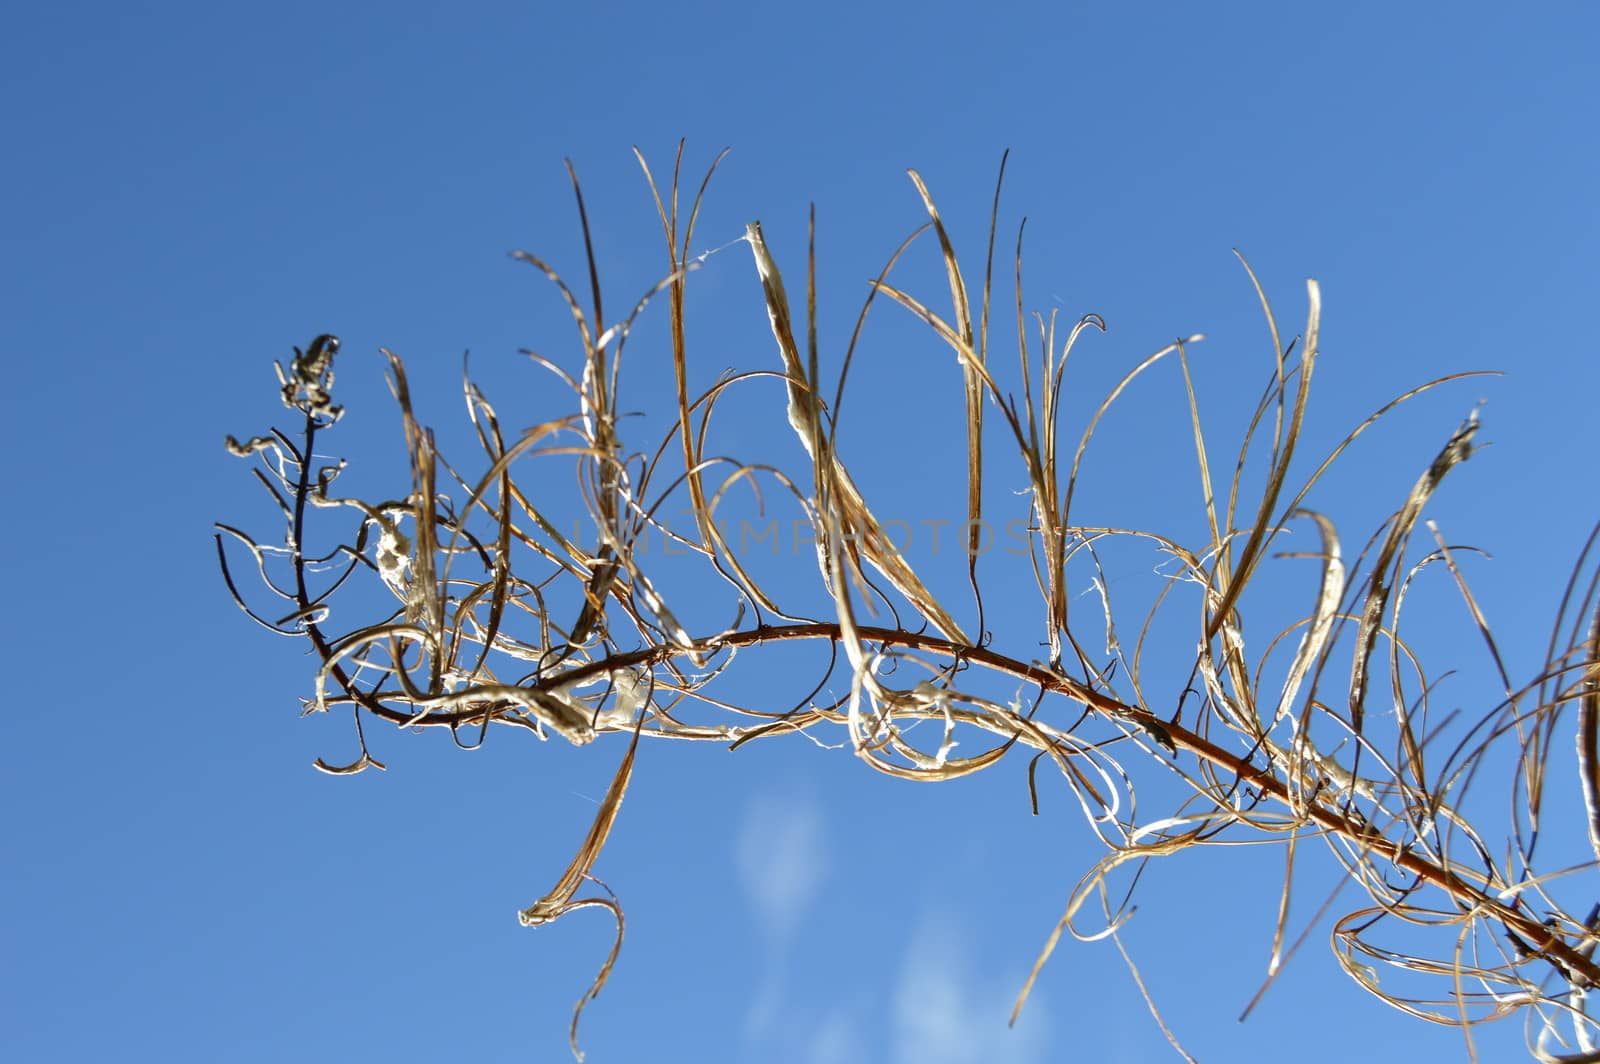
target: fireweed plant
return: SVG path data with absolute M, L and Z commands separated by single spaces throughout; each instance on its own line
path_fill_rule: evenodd
M 1398 404 L 1455 377 L 1429 382 L 1376 409 L 1297 482 L 1290 477 L 1318 357 L 1320 289 L 1309 281 L 1304 333 L 1286 340 L 1249 265 L 1274 348 L 1267 386 L 1243 436 L 1219 472 L 1190 374 L 1189 337 L 1150 354 L 1109 392 L 1074 445 L 1059 433 L 1067 358 L 1085 330 L 1105 328 L 1092 313 L 1066 328 L 1023 308 L 1021 228 L 1012 258 L 1016 363 L 994 355 L 998 183 L 977 296 L 924 181 L 909 174 L 929 219 L 896 250 L 871 285 L 836 381 L 819 372 L 813 218 L 804 304 L 794 304 L 759 222 L 746 230 L 778 358 L 692 391 L 683 323 L 695 222 L 719 156 L 680 213 L 681 143 L 666 196 L 639 154 L 666 241 L 667 276 L 619 320 L 607 319 L 581 188 L 569 164 L 588 261 L 586 301 L 534 254 L 514 256 L 545 274 L 570 308 L 582 357 L 569 366 L 528 351 L 570 397 L 570 413 L 509 436 L 486 396 L 468 381 L 465 394 L 482 460 L 470 472 L 450 463 L 415 416 L 402 360 L 385 350 L 404 431 L 411 481 L 391 498 L 363 500 L 338 493 L 343 463 L 313 459 L 343 412 L 332 395 L 338 338 L 320 334 L 277 373 L 297 430 L 226 442 L 277 503 L 285 528 L 276 542 L 219 523 L 216 549 L 234 603 L 267 630 L 309 640 L 318 662 L 306 712 L 351 714 L 355 758 L 315 767 L 337 775 L 384 767 L 368 746 L 370 725 L 447 730 L 463 748 L 482 743 L 494 724 L 582 746 L 614 732 L 625 751 L 586 837 L 555 886 L 518 915 L 530 927 L 594 906 L 616 919 L 616 940 L 571 1019 L 575 1055 L 581 1011 L 603 988 L 622 944 L 623 910 L 594 872 L 625 796 L 641 737 L 741 745 L 802 735 L 849 751 L 877 771 L 911 781 L 945 781 L 1023 757 L 1035 812 L 1044 768 L 1070 791 L 1105 851 L 1076 885 L 1017 997 L 1013 1020 L 1062 935 L 1117 938 L 1143 863 L 1193 847 L 1245 840 L 1281 844 L 1287 856 L 1266 971 L 1268 985 L 1296 944 L 1288 913 L 1300 845 L 1326 845 L 1364 901 L 1333 922 L 1332 951 L 1346 974 L 1395 1008 L 1464 1030 L 1521 1011 L 1530 1051 L 1540 1061 L 1600 1061 L 1588 994 L 1599 979 L 1600 906 L 1562 899 L 1561 880 L 1600 857 L 1600 602 L 1594 534 L 1578 559 L 1553 627 L 1545 666 L 1529 684 L 1514 683 L 1449 545 L 1421 516 L 1440 482 L 1474 453 L 1476 411 L 1418 468 L 1415 483 L 1351 564 L 1332 520 L 1306 505 L 1313 487 L 1347 447 Z M 958 603 L 936 598 L 857 485 L 838 437 L 852 356 L 875 303 L 913 314 L 954 352 L 964 405 L 966 508 Z M 1159 531 L 1077 524 L 1071 507 L 1082 461 L 1096 424 L 1134 379 L 1158 363 L 1176 368 L 1186 395 L 1204 537 L 1184 543 Z M 1402 604 L 1417 575 L 1446 570 L 1502 682 L 1479 718 L 1429 711 L 1432 681 L 1401 631 Z M 1025 638 L 1006 648 L 987 627 L 979 561 L 987 476 L 1021 485 L 1027 550 L 1006 562 L 1031 575 L 1040 597 Z M 784 600 L 720 518 L 739 492 L 766 507 L 784 499 L 807 525 L 822 610 Z M 647 306 L 664 299 L 670 322 L 673 427 L 639 447 L 618 404 L 629 331 Z M 788 470 L 707 450 L 709 427 L 719 403 L 767 401 L 776 376 L 806 464 Z M 1321 567 L 1298 618 L 1247 637 L 1242 599 L 1284 557 Z M 798 694 L 735 702 L 720 684 L 739 662 L 781 645 L 819 649 L 815 673 L 792 676 Z M 1162 589 L 1134 628 L 1113 610 L 1102 557 L 1117 542 L 1138 544 L 1160 563 Z M 930 229 L 949 284 L 940 309 L 890 280 L 898 259 Z M 1578 867 L 1536 865 L 1541 815 L 1549 799 L 1583 810 Z M 1467 818 L 1465 792 L 1493 775 L 1508 781 L 1512 823 L 1493 838 Z M 578 539 L 540 500 L 575 472 L 587 528 Z M 351 618 L 333 604 L 341 589 L 375 579 L 392 605 Z M 1136 810 L 1134 781 L 1159 775 L 1178 801 L 1155 816 Z M 1188 677 L 1167 695 L 1145 682 L 1147 655 Z M 711 587 L 726 592 L 726 624 L 696 627 Z M 312 523 L 342 523 L 344 540 L 314 555 Z M 1316 549 L 1290 554 L 1279 541 L 1293 525 L 1314 532 Z M 265 591 L 246 596 L 237 575 L 247 557 Z M 667 586 L 696 587 L 694 609 L 671 602 Z M 1156 614 L 1179 618 L 1185 637 L 1170 643 Z M 673 552 L 643 550 L 647 536 L 673 542 Z M 670 529 L 664 514 L 685 508 L 693 519 Z

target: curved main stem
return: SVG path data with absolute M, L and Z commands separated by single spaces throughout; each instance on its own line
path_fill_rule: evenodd
M 1333 805 L 1299 800 L 1286 782 L 1268 770 L 1230 752 L 1179 723 L 1163 719 L 1144 708 L 1112 698 L 1041 664 L 1022 662 L 989 649 L 955 642 L 938 636 L 872 626 L 856 626 L 856 635 L 863 641 L 956 657 L 1067 697 L 1112 720 L 1131 724 L 1170 742 L 1172 750 L 1184 752 L 1227 771 L 1241 782 L 1293 809 L 1320 828 L 1341 837 L 1450 894 L 1465 909 L 1481 913 L 1504 925 L 1574 981 L 1600 986 L 1600 965 L 1573 948 L 1552 928 L 1524 914 L 1446 868 L 1419 855 Z M 840 624 L 820 621 L 729 632 L 704 641 L 695 648 L 702 654 L 795 640 L 843 640 Z M 658 665 L 687 653 L 683 647 L 661 645 L 638 651 L 621 653 L 560 672 L 560 682 L 565 685 L 625 669 Z M 485 709 L 463 709 L 417 715 L 403 713 L 369 696 L 362 699 L 365 708 L 394 723 L 415 726 L 452 727 L 483 722 Z M 1039 749 L 1049 745 L 1047 726 L 1036 726 L 1037 733 L 1007 732 L 1005 737 Z M 977 714 L 959 714 L 960 721 L 1000 733 L 996 720 Z M 680 738 L 725 739 L 738 736 L 724 727 L 700 735 L 675 733 Z

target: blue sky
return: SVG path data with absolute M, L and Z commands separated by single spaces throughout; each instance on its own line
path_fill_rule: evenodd
M 347 721 L 297 716 L 313 671 L 300 646 L 268 637 L 231 609 L 216 571 L 209 524 L 270 518 L 221 440 L 282 422 L 269 363 L 323 330 L 343 336 L 337 394 L 350 411 L 330 445 L 353 459 L 348 483 L 398 495 L 400 433 L 376 348 L 399 352 L 446 447 L 465 438 L 458 381 L 464 349 L 507 421 L 531 424 L 554 400 L 516 351 L 571 352 L 571 321 L 547 284 L 505 252 L 526 247 L 581 279 L 581 249 L 563 157 L 580 169 L 611 306 L 624 307 L 663 272 L 661 238 L 630 145 L 664 171 L 681 136 L 694 180 L 725 145 L 695 246 L 724 246 L 758 217 L 798 291 L 807 204 L 817 203 L 825 363 L 835 368 L 867 281 L 922 216 L 906 167 L 926 176 L 964 254 L 980 257 L 997 165 L 1009 147 L 1001 246 L 1026 213 L 1029 308 L 1104 315 L 1111 331 L 1086 341 L 1078 418 L 1124 369 L 1177 335 L 1208 334 L 1193 356 L 1222 438 L 1264 383 L 1270 345 L 1234 247 L 1249 256 L 1291 331 L 1304 319 L 1304 278 L 1321 281 L 1326 315 L 1309 450 L 1318 453 L 1402 389 L 1459 369 L 1505 370 L 1428 395 L 1368 439 L 1315 500 L 1359 546 L 1478 399 L 1491 447 L 1455 475 L 1433 511 L 1452 537 L 1492 552 L 1471 575 L 1521 674 L 1535 669 L 1568 570 L 1595 516 L 1592 429 L 1596 138 L 1593 5 L 914 5 L 272 5 L 62 3 L 13 11 L 0 48 L 5 107 L 4 444 L 16 457 L 4 549 L 14 606 L 2 620 L 13 687 L 7 732 L 1 1051 L 10 1060 L 564 1060 L 568 1013 L 610 940 L 593 912 L 529 932 L 513 917 L 555 881 L 623 750 L 615 738 L 578 750 L 505 736 L 468 755 L 438 735 L 375 735 L 390 771 L 336 780 L 309 767 L 350 753 Z M 1073 884 L 1097 854 L 1064 793 L 1030 818 L 1022 762 L 934 788 L 880 778 L 848 755 L 797 740 L 742 748 L 647 746 L 600 872 L 628 905 L 629 936 L 614 978 L 584 1021 L 591 1061 L 1134 1061 L 1171 1059 L 1110 944 L 1062 945 L 1016 1030 L 1004 1015 Z M 1204 1061 L 1293 1053 L 1299 1061 L 1448 1059 L 1460 1038 L 1383 1008 L 1337 973 L 1320 928 L 1247 1025 L 1232 1022 L 1263 976 L 1281 862 L 1243 851 L 1186 855 L 1152 871 L 1127 940 L 1180 1039 Z M 960 487 L 937 460 L 958 385 L 949 353 L 884 305 L 864 348 L 845 437 L 887 512 L 960 515 Z M 1188 440 L 1170 373 L 1111 423 L 1083 504 L 1109 523 L 1159 522 L 1178 497 L 1150 471 Z M 747 248 L 735 244 L 691 279 L 696 372 L 778 367 Z M 726 425 L 727 440 L 794 462 L 776 388 Z M 903 276 L 934 299 L 942 287 L 930 243 Z M 1484 1032 L 1485 1059 L 1514 1059 L 1519 1030 Z M 1299 927 L 1334 879 L 1326 867 L 1298 900 Z M 1480 710 L 1494 701 L 1463 680 L 1450 704 Z M 995 601 L 1032 608 L 1024 581 Z M 648 365 L 632 402 L 650 408 Z

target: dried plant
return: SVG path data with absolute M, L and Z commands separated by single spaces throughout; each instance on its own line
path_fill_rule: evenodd
M 1121 873 L 1187 848 L 1248 839 L 1282 844 L 1287 854 L 1267 982 L 1287 955 L 1298 846 L 1325 844 L 1367 900 L 1334 922 L 1333 949 L 1346 974 L 1384 1000 L 1419 1017 L 1464 1029 L 1515 1012 L 1527 1016 L 1530 1052 L 1541 1061 L 1600 1061 L 1589 1002 L 1600 908 L 1571 901 L 1571 869 L 1534 861 L 1546 804 L 1583 811 L 1588 850 L 1600 857 L 1600 576 L 1593 535 L 1573 571 L 1541 674 L 1517 686 L 1443 537 L 1417 544 L 1424 507 L 1443 479 L 1474 453 L 1476 411 L 1447 439 L 1352 565 L 1331 519 L 1307 506 L 1317 481 L 1369 426 L 1436 380 L 1383 405 L 1300 479 L 1292 479 L 1318 353 L 1320 290 L 1310 281 L 1304 333 L 1286 342 L 1253 274 L 1275 353 L 1268 384 L 1226 476 L 1216 477 L 1186 350 L 1199 336 L 1167 345 L 1133 368 L 1096 409 L 1072 451 L 1060 431 L 1067 357 L 1095 314 L 1066 327 L 1024 311 L 1020 228 L 1014 258 L 1016 365 L 990 357 L 999 187 L 976 292 L 923 179 L 910 174 L 928 217 L 873 281 L 836 381 L 819 371 L 814 234 L 802 306 L 794 304 L 759 223 L 746 231 L 779 358 L 692 394 L 683 321 L 695 222 L 719 155 L 684 213 L 680 211 L 681 144 L 666 195 L 639 155 L 666 241 L 667 277 L 620 319 L 606 318 L 581 190 L 572 172 L 589 262 L 586 302 L 534 254 L 516 256 L 548 276 L 570 309 L 582 355 L 574 366 L 528 352 L 571 397 L 571 413 L 509 437 L 489 400 L 470 382 L 465 391 L 483 461 L 471 474 L 448 462 L 415 416 L 401 359 L 387 352 L 410 460 L 411 484 L 392 498 L 370 502 L 337 494 L 342 463 L 319 467 L 312 456 L 342 413 L 331 397 L 337 338 L 321 335 L 279 372 L 283 402 L 300 416 L 298 439 L 278 430 L 228 448 L 261 461 L 254 474 L 281 510 L 286 532 L 276 544 L 221 524 L 217 551 L 236 604 L 269 631 L 309 639 L 319 662 L 306 712 L 350 712 L 358 751 L 352 762 L 316 767 L 338 775 L 381 766 L 368 745 L 367 724 L 444 729 L 469 746 L 498 724 L 585 745 L 606 732 L 626 733 L 626 752 L 582 846 L 555 887 L 519 915 L 530 926 L 594 905 L 616 918 L 616 943 L 572 1017 L 572 1050 L 582 1009 L 603 987 L 622 941 L 623 911 L 593 873 L 625 795 L 641 737 L 740 745 L 829 732 L 876 771 L 931 782 L 986 770 L 1012 752 L 1058 772 L 1106 850 L 1079 882 L 1016 1000 L 1018 1011 L 1061 936 L 1114 937 L 1132 908 Z M 852 474 L 838 436 L 854 349 L 873 305 L 895 305 L 923 320 L 957 357 L 965 408 L 968 602 L 941 601 L 900 551 Z M 1127 384 L 1159 362 L 1175 365 L 1187 393 L 1205 534 L 1200 542 L 1074 520 L 1073 495 L 1090 436 Z M 1401 630 L 1401 606 L 1419 572 L 1446 566 L 1504 684 L 1479 718 L 1430 712 L 1431 681 Z M 1027 561 L 1043 605 L 1017 649 L 1003 650 L 987 629 L 978 561 L 987 476 L 1026 481 Z M 718 520 L 740 498 L 793 506 L 813 528 L 823 616 L 785 600 Z M 652 299 L 667 302 L 675 393 L 671 432 L 642 444 L 628 440 L 618 399 L 630 330 Z M 787 419 L 810 462 L 797 473 L 708 451 L 711 417 L 721 402 L 765 399 L 753 382 L 778 375 L 785 385 Z M 1128 541 L 1163 560 L 1163 583 L 1130 651 L 1106 587 L 1103 552 Z M 1319 559 L 1321 576 L 1299 618 L 1247 633 L 1242 602 L 1281 558 Z M 735 705 L 720 685 L 748 657 L 796 643 L 819 647 L 818 673 L 790 675 L 796 694 Z M 896 262 L 930 229 L 949 282 L 947 311 L 891 282 Z M 1505 780 L 1516 809 L 1493 838 L 1467 817 L 1467 791 Z M 592 534 L 570 537 L 546 502 L 561 470 L 575 471 Z M 337 592 L 375 577 L 398 602 L 354 622 L 333 604 Z M 241 549 L 279 606 L 252 608 L 236 584 Z M 318 557 L 308 550 L 311 520 L 345 520 L 346 538 Z M 1153 817 L 1135 814 L 1135 778 L 1164 796 L 1182 788 L 1175 806 Z M 1146 658 L 1188 674 L 1174 696 L 1147 680 Z M 1274 553 L 1294 525 L 1316 530 L 1317 551 Z M 1069 616 L 1069 587 L 1101 593 L 1093 616 Z M 662 517 L 668 499 L 691 506 L 694 529 L 670 529 Z M 722 627 L 701 627 L 713 586 L 724 590 Z M 1402 992 L 1376 975 L 1380 964 L 1421 978 Z M 671 537 L 675 558 L 638 549 L 646 535 Z M 1189 633 L 1174 644 L 1156 620 L 1175 612 Z M 689 607 L 671 600 L 667 586 L 695 586 Z

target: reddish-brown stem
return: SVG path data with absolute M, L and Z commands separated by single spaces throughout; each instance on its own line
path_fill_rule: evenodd
M 1466 908 L 1485 913 L 1519 936 L 1572 978 L 1600 986 L 1600 966 L 1573 948 L 1553 929 L 1516 910 L 1443 867 L 1421 857 L 1335 807 L 1297 802 L 1288 784 L 1270 772 L 1218 746 L 1180 724 L 1166 720 L 1141 707 L 1123 703 L 1041 665 L 1021 662 L 984 647 L 967 646 L 934 635 L 859 625 L 855 630 L 863 642 L 898 646 L 960 658 L 1060 694 L 1113 719 L 1131 723 L 1170 738 L 1173 746 L 1228 771 L 1241 781 L 1299 811 L 1314 824 L 1380 856 L 1400 868 L 1449 893 Z M 705 653 L 799 639 L 842 640 L 840 625 L 830 622 L 815 622 L 728 632 L 702 643 L 697 649 Z M 656 665 L 687 652 L 683 647 L 661 645 L 590 662 L 559 673 L 559 682 L 565 685 L 618 670 Z M 455 726 L 483 721 L 483 710 L 462 710 L 415 716 L 363 695 L 359 699 L 366 709 L 391 722 L 423 726 Z

